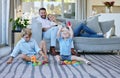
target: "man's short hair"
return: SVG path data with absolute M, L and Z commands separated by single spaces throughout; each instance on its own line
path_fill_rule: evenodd
M 21 36 L 24 37 L 26 35 L 28 35 L 30 37 L 32 34 L 31 29 L 27 28 L 23 28 L 21 32 Z
M 46 12 L 46 9 L 44 8 L 40 8 L 39 11 L 40 13 L 40 10 L 45 10 Z

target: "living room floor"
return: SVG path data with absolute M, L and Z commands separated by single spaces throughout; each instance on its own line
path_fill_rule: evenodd
M 6 62 L 9 56 L 7 54 L 5 57 L 1 57 L 0 60 L 0 78 L 119 78 L 120 76 L 120 57 L 119 55 L 101 54 L 103 55 L 94 54 L 90 54 L 88 55 L 81 55 L 81 57 L 83 57 L 91 61 L 92 63 L 92 65 L 91 66 L 84 64 L 86 63 L 81 63 L 81 64 L 77 66 L 71 65 L 61 65 L 57 64 L 56 60 L 54 56 L 48 55 L 50 63 L 47 65 L 33 66 L 30 64 L 28 64 L 20 59 L 18 55 L 16 58 L 15 58 L 13 63 L 9 65 L 6 64 Z M 4 52 L 7 50 L 6 48 Z M 1 48 L 0 51 L 1 53 Z

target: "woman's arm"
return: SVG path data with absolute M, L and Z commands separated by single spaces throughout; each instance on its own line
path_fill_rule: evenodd
M 57 33 L 57 37 L 59 38 L 60 37 L 60 33 L 62 29 L 62 25 L 61 27 L 60 25 Z
M 73 38 L 73 31 L 71 26 L 68 26 L 70 33 L 70 37 Z

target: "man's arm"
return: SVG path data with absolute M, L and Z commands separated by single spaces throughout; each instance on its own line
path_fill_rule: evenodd
M 58 25 L 52 25 L 49 27 L 45 27 L 47 28 L 43 27 L 42 30 L 44 32 L 48 30 L 53 27 L 56 27 Z
M 50 29 L 52 27 L 48 27 L 46 28 L 42 28 L 43 33 L 44 32 Z

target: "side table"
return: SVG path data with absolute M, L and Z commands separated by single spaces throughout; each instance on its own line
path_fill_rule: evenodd
M 15 41 L 15 33 L 21 32 L 21 30 L 12 30 L 11 41 L 11 52 L 13 50 Z

